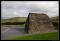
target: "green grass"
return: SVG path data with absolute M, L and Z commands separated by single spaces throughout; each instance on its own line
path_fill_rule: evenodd
M 14 25 L 19 28 L 24 28 L 25 26 L 25 24 L 20 24 L 18 25 Z M 12 25 L 1 25 L 1 27 L 8 26 L 8 27 Z
M 3 19 L 2 18 L 1 23 L 12 22 L 12 23 L 15 22 L 25 22 L 26 21 L 26 17 L 15 17 L 13 18 L 7 19 Z
M 21 25 L 17 25 L 15 26 L 21 27 L 25 27 L 25 24 L 19 24 Z
M 20 36 L 14 37 L 16 36 L 12 37 L 12 40 L 58 40 L 59 38 L 58 32 L 51 32 L 47 33 L 39 34 L 41 33 L 37 34 L 35 34 L 24 36 Z

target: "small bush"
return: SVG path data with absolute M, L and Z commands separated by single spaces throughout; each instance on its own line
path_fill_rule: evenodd
M 52 22 L 52 23 L 56 30 L 59 29 L 59 23 L 57 22 Z

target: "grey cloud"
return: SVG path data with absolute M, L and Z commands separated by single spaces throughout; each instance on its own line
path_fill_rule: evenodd
M 17 2 L 19 1 L 15 2 L 11 1 L 7 2 L 8 1 L 4 2 L 4 0 L 1 4 L 3 5 L 1 5 L 2 9 L 1 7 L 2 11 L 1 9 L 2 14 L 1 17 L 5 18 L 16 17 L 20 17 L 18 16 L 24 17 L 28 16 L 28 13 L 31 12 L 39 12 L 48 13 L 49 16 L 51 12 L 51 16 L 55 14 L 53 13 L 58 14 L 58 1 L 55 5 L 54 3 L 54 7 L 52 4 L 52 6 L 40 7 L 39 8 L 40 4 L 39 6 L 35 5 L 34 7 L 33 2 L 21 2 L 23 1 L 19 2 L 21 1 Z M 14 12 L 17 12 L 17 14 L 14 14 Z M 42 6 L 42 5 L 41 4 L 41 6 Z

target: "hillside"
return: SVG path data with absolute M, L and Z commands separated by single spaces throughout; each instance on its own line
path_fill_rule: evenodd
M 13 18 L 7 19 L 3 19 L 2 18 L 1 23 L 10 22 L 25 22 L 26 21 L 26 17 L 15 17 Z
M 59 29 L 59 16 L 56 16 L 51 18 L 52 23 L 56 30 Z
M 59 22 L 59 16 L 57 16 L 50 18 L 53 20 L 51 21 L 58 22 Z

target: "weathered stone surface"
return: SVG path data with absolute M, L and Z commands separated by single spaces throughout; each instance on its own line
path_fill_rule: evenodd
M 25 32 L 28 33 L 41 32 L 48 32 L 53 30 L 54 29 L 51 22 L 49 18 L 46 14 L 41 14 L 33 13 L 29 13 L 28 17 L 26 21 L 25 28 Z

